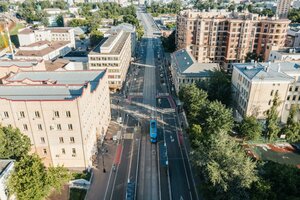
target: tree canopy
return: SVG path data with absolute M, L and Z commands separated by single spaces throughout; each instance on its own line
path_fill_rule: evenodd
M 104 36 L 102 32 L 95 30 L 93 30 L 90 34 L 90 40 L 91 46 L 95 46 L 98 45 L 103 38 Z
M 286 139 L 290 142 L 295 142 L 300 141 L 300 122 L 296 121 L 295 118 L 295 117 L 297 113 L 297 106 L 295 105 L 293 105 L 290 110 L 286 125 L 284 127 L 281 133 L 286 135 Z
M 292 23 L 300 23 L 300 8 L 296 9 L 297 8 L 292 8 L 291 10 L 290 8 L 288 15 L 288 19 L 292 21 Z
M 153 2 L 151 5 L 146 8 L 148 13 L 159 14 L 177 14 L 180 10 L 181 6 L 181 2 L 178 0 L 173 0 L 173 1 L 167 4 L 161 4 L 157 2 Z
M 272 102 L 272 105 L 270 109 L 266 111 L 266 131 L 265 131 L 267 139 L 271 141 L 275 140 L 277 138 L 280 131 L 279 123 L 278 110 L 277 112 L 278 107 L 280 104 L 278 93 L 275 93 L 275 95 Z
M 15 129 L 11 127 L 5 127 L 0 126 L 0 158 L 5 159 L 14 159 L 18 160 L 22 157 L 28 153 L 31 147 L 30 139 L 25 135 L 21 133 L 19 129 Z
M 171 53 L 175 51 L 176 50 L 175 37 L 176 31 L 174 31 L 167 37 L 162 36 L 161 38 L 162 44 L 165 50 Z
M 262 126 L 254 116 L 245 116 L 243 120 L 239 126 L 239 133 L 245 138 L 243 139 L 250 140 L 257 140 L 261 137 L 263 128 Z

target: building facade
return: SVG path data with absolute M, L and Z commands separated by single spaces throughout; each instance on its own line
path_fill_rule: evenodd
M 204 63 L 213 62 L 217 62 L 226 67 L 226 63 L 244 62 L 248 52 L 253 52 L 263 57 L 263 60 L 267 60 L 269 56 L 270 47 L 273 46 L 283 47 L 285 42 L 288 26 L 290 21 L 286 19 L 282 19 L 262 17 L 257 14 L 247 13 L 249 12 L 241 13 L 235 12 L 215 11 L 205 12 L 189 10 L 184 10 L 179 13 L 177 17 L 177 24 L 176 41 L 177 49 L 187 48 L 191 50 L 192 54 L 198 62 Z
M 27 46 L 37 42 L 44 41 L 55 42 L 59 41 L 66 42 L 70 42 L 72 48 L 75 48 L 75 39 L 74 28 L 66 27 L 46 28 L 36 28 L 30 27 L 28 28 L 20 29 L 18 33 L 18 39 L 21 47 L 22 46 Z
M 108 81 L 110 89 L 115 90 L 120 89 L 125 81 L 127 72 L 130 64 L 131 58 L 131 32 L 126 32 L 122 30 L 117 30 L 111 34 L 103 40 L 101 42 L 98 46 L 89 53 L 88 58 L 88 65 L 89 69 L 97 70 L 102 70 L 107 69 L 108 77 Z
M 286 18 L 288 17 L 288 13 L 291 6 L 292 0 L 278 0 L 277 3 L 276 16 L 277 14 L 279 18 Z
M 20 129 L 20 131 L 29 137 L 32 145 L 31 152 L 36 153 L 41 157 L 46 166 L 52 166 L 63 165 L 68 168 L 75 169 L 84 169 L 92 166 L 92 157 L 97 150 L 97 141 L 103 139 L 106 133 L 110 120 L 110 105 L 109 90 L 107 80 L 107 73 L 103 71 L 57 71 L 55 72 L 21 72 L 7 79 L 4 84 L 0 86 L 0 123 L 5 126 L 12 126 Z
M 274 97 L 277 94 L 281 103 L 278 107 L 278 111 L 281 122 L 286 122 L 290 109 L 292 105 L 299 105 L 300 101 L 300 66 L 298 63 L 290 62 L 278 62 L 274 63 L 268 62 L 270 63 L 255 63 L 233 64 L 232 83 L 233 93 L 234 113 L 236 118 L 240 119 L 245 116 L 253 115 L 259 119 L 266 119 L 266 112 L 272 105 Z M 299 111 L 297 114 L 297 119 L 300 120 Z
M 216 63 L 198 63 L 193 57 L 190 52 L 189 53 L 186 49 L 182 49 L 175 52 L 171 55 L 171 71 L 174 83 L 176 93 L 178 93 L 182 85 L 195 83 L 200 80 L 204 80 L 209 78 L 212 75 L 209 73 L 215 70 L 219 70 L 219 65 Z
M 300 48 L 284 48 L 286 49 L 272 50 L 270 53 L 270 55 L 268 60 L 272 62 L 279 61 L 300 61 Z

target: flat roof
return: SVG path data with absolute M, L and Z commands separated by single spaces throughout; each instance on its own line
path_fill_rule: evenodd
M 20 30 L 19 34 L 27 34 L 34 33 L 34 31 L 48 31 L 48 30 L 54 33 L 66 33 L 70 30 L 74 28 L 70 27 L 62 27 L 46 28 L 38 28 L 29 27 L 25 28 L 21 30 Z
M 42 71 L 24 72 L 20 72 L 6 80 L 11 83 L 4 85 L 0 85 L 0 98 L 12 100 L 71 100 L 81 96 L 86 84 L 90 84 L 91 86 L 90 92 L 93 92 L 97 87 L 101 79 L 104 75 L 106 71 L 94 71 L 56 71 L 52 72 Z M 19 82 L 30 79 L 33 83 L 21 85 L 17 84 L 13 85 L 14 82 Z M 46 84 L 41 84 L 44 80 Z M 34 81 L 38 82 L 36 85 Z
M 20 50 L 14 55 L 17 56 L 27 56 L 31 57 L 32 56 L 37 57 L 41 57 L 50 53 L 51 52 L 55 51 L 55 50 L 67 45 L 68 44 L 71 42 L 62 41 L 50 42 L 45 42 L 46 41 L 42 42 L 35 43 L 35 46 L 42 45 L 46 45 L 48 46 L 40 50 Z M 34 47 L 33 43 L 32 45 L 31 43 L 30 47 Z
M 101 41 L 100 44 L 95 47 L 90 53 L 90 55 L 105 54 L 114 54 L 118 55 L 121 51 L 128 37 L 130 37 L 130 34 L 132 33 L 127 32 L 123 32 L 122 35 L 116 43 L 112 49 L 109 53 L 103 53 L 100 51 L 100 47 L 104 46 L 104 47 L 108 46 L 109 43 L 111 43 L 115 40 L 116 36 L 117 35 L 111 35 Z
M 27 61 L 29 60 L 0 60 L 0 67 L 7 67 L 16 66 L 25 68 L 27 67 L 31 67 L 37 65 L 38 63 L 42 63 L 41 62 L 40 60 Z

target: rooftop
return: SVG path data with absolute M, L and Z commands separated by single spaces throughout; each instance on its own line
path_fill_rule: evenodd
M 52 52 L 69 44 L 71 42 L 65 41 L 58 41 L 54 42 L 44 41 L 40 41 L 24 47 L 18 51 L 17 52 L 15 55 L 16 56 L 22 56 L 37 57 L 41 57 L 46 55 Z M 27 48 L 26 50 L 24 49 Z
M 70 30 L 74 28 L 70 27 L 63 27 L 47 28 L 40 28 L 26 27 L 28 28 L 21 29 L 19 32 L 19 34 L 27 34 L 34 33 L 36 31 L 50 31 L 54 33 L 66 33 Z
M 0 67 L 6 67 L 17 66 L 23 68 L 25 68 L 35 66 L 39 63 L 43 61 L 31 60 L 33 61 L 27 60 L 1 60 L 0 63 Z
M 300 52 L 300 48 L 287 48 L 283 49 L 280 49 L 276 51 L 284 55 L 297 55 L 298 54 L 299 56 Z
M 237 63 L 233 64 L 233 67 L 237 69 L 248 78 L 253 81 L 258 81 L 262 80 L 267 81 L 285 81 L 289 82 L 293 80 L 295 79 L 287 74 L 289 74 L 289 72 L 293 72 L 297 71 L 299 74 L 300 70 L 300 65 L 296 63 L 290 62 L 281 62 L 273 63 L 269 62 L 271 63 Z
M 173 62 L 177 63 L 176 64 L 176 68 L 177 72 L 182 74 L 192 76 L 192 75 L 197 76 L 209 76 L 209 72 L 210 72 L 216 69 L 219 69 L 219 65 L 216 63 L 198 63 L 193 57 L 190 52 L 189 53 L 186 49 L 182 49 L 173 53 L 172 56 Z
M 104 75 L 106 71 L 57 71 L 53 72 L 37 71 L 32 72 L 20 72 L 13 76 L 7 79 L 8 83 L 0 86 L 0 98 L 12 100 L 71 100 L 81 96 L 88 83 L 91 87 L 90 92 L 93 92 L 97 87 L 101 79 Z

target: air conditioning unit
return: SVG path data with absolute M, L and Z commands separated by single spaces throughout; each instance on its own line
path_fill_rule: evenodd
M 57 153 L 56 157 L 60 157 Z
M 72 157 L 76 157 L 76 154 L 72 154 Z

